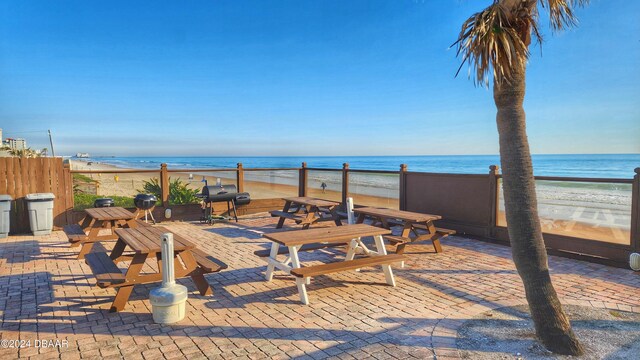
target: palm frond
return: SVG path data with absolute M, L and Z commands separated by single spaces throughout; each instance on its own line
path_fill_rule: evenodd
M 509 12 L 496 1 L 484 10 L 473 15 L 463 24 L 461 31 L 457 40 L 452 46 L 457 45 L 457 56 L 462 57 L 462 63 L 456 73 L 456 77 L 464 65 L 469 64 L 469 77 L 473 76 L 470 71 L 474 71 L 473 77 L 475 84 L 489 86 L 489 74 L 493 75 L 494 81 L 498 82 L 509 81 L 514 71 L 520 69 L 525 65 L 529 55 L 528 42 L 531 26 L 536 24 L 536 13 L 531 11 L 521 12 L 517 16 L 513 16 L 513 9 L 509 9 Z M 537 27 L 534 33 L 539 38 Z M 523 38 L 523 30 L 527 32 Z
M 586 6 L 589 2 L 589 0 L 539 0 L 541 7 L 548 9 L 552 30 L 557 31 L 576 26 L 578 22 L 573 10 L 578 7 Z

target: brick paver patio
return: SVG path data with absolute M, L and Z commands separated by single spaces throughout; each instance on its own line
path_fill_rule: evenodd
M 13 236 L 0 240 L 0 310 L 2 314 L 1 339 L 31 341 L 31 346 L 20 349 L 0 347 L 0 359 L 27 358 L 41 359 L 118 358 L 136 359 L 185 358 L 192 360 L 206 358 L 287 358 L 292 357 L 358 359 L 414 358 L 427 359 L 457 358 L 456 330 L 465 320 L 489 309 L 524 303 L 522 288 L 507 247 L 454 236 L 443 240 L 444 253 L 435 254 L 430 244 L 409 246 L 406 269 L 394 269 L 398 286 L 394 288 L 385 285 L 383 272 L 374 268 L 313 278 L 309 287 L 310 306 L 301 305 L 294 280 L 277 271 L 272 283 L 264 280 L 265 262 L 253 255 L 253 251 L 266 248 L 267 244 L 260 236 L 262 232 L 273 231 L 275 220 L 266 214 L 243 217 L 239 223 L 209 225 L 184 223 L 163 224 L 175 232 L 189 238 L 201 248 L 229 265 L 228 270 L 206 276 L 214 291 L 214 296 L 200 296 L 189 278 L 178 281 L 190 289 L 186 319 L 173 326 L 153 324 L 147 294 L 156 284 L 137 286 L 126 309 L 118 314 L 107 312 L 116 290 L 97 288 L 89 267 L 76 258 L 77 248 L 71 249 L 62 231 L 49 236 Z M 631 271 L 551 256 L 550 262 L 554 282 L 563 303 L 640 312 L 640 275 Z M 340 249 L 300 254 L 303 262 L 341 255 Z M 68 340 L 68 347 L 35 347 L 37 340 Z

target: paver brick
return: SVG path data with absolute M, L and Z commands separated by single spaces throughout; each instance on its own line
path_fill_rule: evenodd
M 68 359 L 117 358 L 158 360 L 164 358 L 212 359 L 323 358 L 358 359 L 459 358 L 456 346 L 457 329 L 467 319 L 487 310 L 524 303 L 524 292 L 507 247 L 456 236 L 442 239 L 444 253 L 435 254 L 430 244 L 415 244 L 407 250 L 406 268 L 394 268 L 397 284 L 395 288 L 387 286 L 379 268 L 326 275 L 312 279 L 308 289 L 311 305 L 300 305 L 295 283 L 290 276 L 277 271 L 272 282 L 264 281 L 265 262 L 252 254 L 256 250 L 268 248 L 269 243 L 260 237 L 261 233 L 275 231 L 275 219 L 266 214 L 243 216 L 239 223 L 209 225 L 177 222 L 162 224 L 172 231 L 191 240 L 201 249 L 228 264 L 229 269 L 205 276 L 215 293 L 211 296 L 200 296 L 190 279 L 178 279 L 189 291 L 186 319 L 174 325 L 153 324 L 147 293 L 158 284 L 137 285 L 125 310 L 119 313 L 107 312 L 116 290 L 97 288 L 88 265 L 76 259 L 78 249 L 69 247 L 64 233 L 56 231 L 49 236 L 12 236 L 0 240 L 0 339 L 67 339 L 70 348 L 0 349 L 0 358 Z M 624 311 L 640 312 L 640 277 L 632 271 L 551 256 L 549 260 L 552 277 L 563 303 Z M 340 248 L 300 254 L 303 262 L 336 261 L 345 256 Z M 157 270 L 157 264 L 144 265 L 143 272 Z M 114 244 L 107 242 L 103 245 L 108 251 Z

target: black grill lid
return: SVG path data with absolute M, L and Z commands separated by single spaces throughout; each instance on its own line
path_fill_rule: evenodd
M 139 209 L 144 210 L 151 209 L 156 204 L 157 200 L 156 196 L 155 196 L 151 194 L 139 194 L 135 196 L 134 201 L 135 206 Z
M 114 205 L 114 200 L 111 198 L 100 198 L 95 200 L 93 206 L 95 207 L 93 208 L 106 207 L 113 207 Z
M 217 202 L 234 200 L 237 193 L 237 189 L 235 185 L 214 185 L 212 186 L 205 186 L 202 190 L 202 194 L 206 201 Z

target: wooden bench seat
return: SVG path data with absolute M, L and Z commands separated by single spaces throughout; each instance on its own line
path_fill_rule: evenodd
M 153 224 L 148 223 L 143 220 L 139 219 L 136 219 L 135 222 L 136 226 L 143 227 L 151 227 L 152 225 Z
M 411 242 L 411 239 L 409 238 L 404 237 L 400 236 L 384 236 L 384 240 L 385 238 L 391 245 L 395 245 L 404 244 Z
M 98 287 L 104 288 L 112 286 L 117 284 L 121 284 L 125 282 L 125 276 L 106 252 L 93 252 L 85 255 L 85 262 L 88 264 L 96 278 Z
M 405 256 L 396 254 L 388 254 L 390 255 L 375 256 L 326 264 L 316 265 L 294 269 L 291 270 L 291 274 L 300 278 L 312 277 L 320 275 L 343 271 L 359 269 L 359 268 L 380 265 L 388 265 L 406 260 Z
M 297 251 L 311 251 L 326 248 L 330 248 L 335 247 L 344 246 L 348 243 L 317 243 L 313 244 L 305 244 L 300 247 Z M 260 250 L 254 251 L 254 254 L 260 257 L 270 257 L 270 249 Z M 281 245 L 278 251 L 277 255 L 289 254 L 289 248 Z
M 303 221 L 306 217 L 306 214 L 305 216 L 298 214 L 286 212 L 279 210 L 271 210 L 270 213 L 272 217 L 279 217 L 294 220 L 297 222 L 299 222 Z
M 199 249 L 192 249 L 191 252 L 199 266 L 200 266 L 204 273 L 213 273 L 218 272 L 227 268 L 227 264 L 226 264 L 215 258 L 207 254 L 203 251 Z
M 454 230 L 436 227 L 436 232 L 440 234 L 441 236 L 439 237 L 442 237 L 450 235 L 453 235 L 457 232 Z M 414 228 L 423 230 L 427 231 L 428 229 L 426 225 L 422 224 L 413 224 Z
M 70 225 L 66 225 L 63 227 L 63 231 L 64 231 L 68 238 L 69 242 L 74 243 L 80 242 L 87 239 L 88 237 L 87 235 L 79 224 L 72 224 Z

